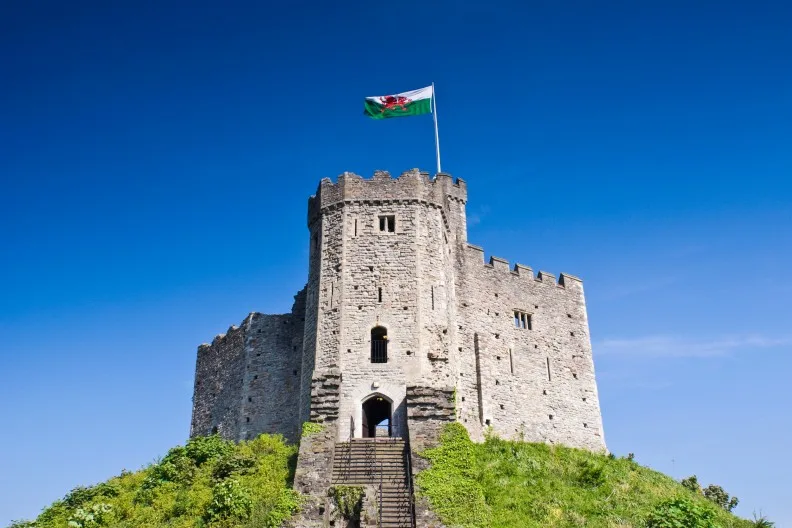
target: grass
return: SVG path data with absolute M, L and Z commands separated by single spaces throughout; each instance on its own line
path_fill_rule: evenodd
M 422 454 L 432 462 L 432 466 L 417 477 L 418 492 L 429 499 L 433 509 L 448 527 L 535 528 L 561 527 L 614 528 L 645 527 L 651 513 L 665 500 L 680 498 L 713 513 L 713 524 L 684 524 L 679 527 L 715 526 L 722 528 L 740 528 L 754 526 L 752 522 L 736 517 L 682 486 L 670 477 L 642 466 L 630 460 L 610 457 L 578 449 L 489 438 L 481 445 L 471 442 L 463 426 L 457 423 L 448 425 L 441 435 L 441 445 Z
M 43 511 L 34 522 L 16 521 L 10 527 L 61 528 L 91 528 L 103 526 L 118 528 L 243 528 L 276 527 L 291 516 L 299 505 L 297 493 L 291 489 L 297 448 L 286 444 L 281 436 L 262 435 L 256 439 L 236 444 L 215 436 L 191 439 L 186 446 L 171 449 L 162 460 L 136 472 L 126 472 L 103 483 L 89 488 L 78 487 Z

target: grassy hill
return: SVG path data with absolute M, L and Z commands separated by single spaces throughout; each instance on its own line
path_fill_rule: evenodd
M 655 528 L 738 528 L 756 526 L 770 527 L 773 523 L 759 524 L 736 517 L 699 494 L 692 492 L 673 479 L 629 460 L 591 453 L 583 450 L 540 444 L 506 441 L 491 437 L 481 444 L 471 442 L 463 426 L 451 423 L 443 432 L 440 446 L 424 453 L 432 462 L 432 467 L 418 476 L 418 487 L 447 526 L 460 527 L 523 528 L 571 527 L 608 528 L 650 527 Z
M 417 487 L 448 527 L 534 528 L 561 527 L 620 528 L 738 528 L 754 526 L 772 527 L 772 523 L 756 524 L 736 517 L 668 477 L 629 460 L 594 454 L 582 450 L 490 438 L 483 444 L 472 443 L 461 424 L 450 424 L 443 432 L 440 446 L 424 453 L 432 462 L 432 467 L 418 476 Z M 278 527 L 299 508 L 299 497 L 291 488 L 297 447 L 285 444 L 280 436 L 263 435 L 254 440 L 237 444 L 215 437 L 197 438 L 169 451 L 162 460 L 138 472 L 126 472 L 92 488 L 79 487 L 43 511 L 34 522 L 17 522 L 11 527 L 62 528 L 253 528 Z
M 277 527 L 295 511 L 298 505 L 298 497 L 291 487 L 297 448 L 285 444 L 280 436 L 263 435 L 254 440 L 237 444 L 216 437 L 194 438 L 185 446 L 171 449 L 161 461 L 135 473 L 127 472 L 91 488 L 78 487 L 43 511 L 35 521 L 13 523 L 10 527 L 63 528 L 92 528 L 97 527 L 132 528 L 243 528 Z

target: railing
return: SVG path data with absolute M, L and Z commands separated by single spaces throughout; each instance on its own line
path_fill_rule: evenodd
M 380 482 L 379 485 L 379 506 L 378 511 L 379 509 L 378 516 L 379 517 L 378 526 L 381 528 L 382 526 L 382 521 L 383 499 L 383 479 L 384 469 L 382 459 L 380 456 L 379 463 Z
M 386 340 L 372 339 L 371 344 L 371 363 L 387 363 L 387 347 L 388 341 Z
M 405 456 L 407 473 L 406 477 L 408 486 L 408 493 L 409 499 L 408 508 L 409 520 L 411 528 L 415 528 L 416 526 L 414 498 L 414 492 L 412 479 L 411 462 L 411 452 L 409 444 L 409 439 L 405 438 L 404 450 Z

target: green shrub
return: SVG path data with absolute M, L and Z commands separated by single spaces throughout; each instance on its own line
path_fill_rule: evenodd
M 112 485 L 107 483 L 103 483 L 92 487 L 77 486 L 63 498 L 63 504 L 69 508 L 76 508 L 85 504 L 93 501 L 98 498 L 109 498 L 116 497 L 119 493 L 118 489 Z
M 775 528 L 775 523 L 768 520 L 765 516 L 761 515 L 757 516 L 754 512 L 754 519 L 751 525 L 757 528 Z
M 700 504 L 695 503 L 689 499 L 678 497 L 664 501 L 657 505 L 648 518 L 646 524 L 647 528 L 719 528 L 719 525 L 714 522 L 714 514 L 712 510 Z
M 364 489 L 360 486 L 333 486 L 328 491 L 328 495 L 332 497 L 340 513 L 345 519 L 354 520 L 359 520 L 362 507 L 362 502 L 364 495 Z
M 580 474 L 578 480 L 581 485 L 589 487 L 597 487 L 603 485 L 605 482 L 604 466 L 591 460 L 585 460 L 581 465 Z
M 321 432 L 324 428 L 322 424 L 317 423 L 313 422 L 304 422 L 302 425 L 301 438 L 305 438 L 311 435 Z
M 256 461 L 253 456 L 237 454 L 230 454 L 224 456 L 218 460 L 213 469 L 211 477 L 215 480 L 222 480 L 234 474 L 249 474 L 256 470 Z
M 199 467 L 206 462 L 223 456 L 229 453 L 233 450 L 233 443 L 227 441 L 216 435 L 204 437 L 196 437 L 189 440 L 184 449 L 184 453 Z
M 693 475 L 687 478 L 681 480 L 681 485 L 684 487 L 694 493 L 699 494 L 702 492 L 701 486 L 699 483 L 696 475 Z
M 110 517 L 112 510 L 112 506 L 104 503 L 96 503 L 87 508 L 77 508 L 69 520 L 68 523 L 69 528 L 92 528 L 105 526 Z
M 238 480 L 230 479 L 221 482 L 215 485 L 212 490 L 212 500 L 207 509 L 206 516 L 206 520 L 210 522 L 228 519 L 236 519 L 243 520 L 248 518 L 252 511 L 252 502 L 249 491 L 242 486 Z
M 712 484 L 703 489 L 703 495 L 709 500 L 725 510 L 731 512 L 740 500 L 736 496 L 731 496 L 720 486 Z

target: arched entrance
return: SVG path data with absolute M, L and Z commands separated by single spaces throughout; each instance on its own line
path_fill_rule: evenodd
M 362 438 L 389 437 L 392 435 L 392 402 L 387 398 L 381 395 L 377 394 L 364 401 L 362 405 Z

